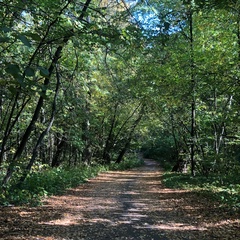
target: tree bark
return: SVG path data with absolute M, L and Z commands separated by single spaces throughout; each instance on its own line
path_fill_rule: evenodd
M 194 71 L 194 52 L 193 45 L 194 41 L 193 36 L 193 15 L 192 4 L 190 1 L 190 7 L 188 15 L 189 23 L 190 43 L 190 61 L 191 81 L 192 100 L 191 105 L 191 138 L 190 153 L 191 171 L 191 175 L 194 176 L 195 176 L 195 166 L 196 164 L 195 159 L 195 155 L 196 135 L 196 101 L 195 97 L 196 87 L 196 83 Z
M 103 152 L 103 159 L 105 163 L 110 163 L 111 159 L 110 158 L 110 151 L 112 147 L 114 144 L 113 136 L 113 132 L 116 121 L 116 117 L 118 105 L 119 104 L 115 104 L 114 108 L 114 112 L 113 117 L 111 123 L 111 125 L 106 142 L 105 141 L 105 146 Z
M 55 167 L 59 167 L 61 163 L 60 158 L 60 156 L 63 151 L 64 147 L 65 147 L 67 138 L 63 135 L 61 139 L 59 144 L 57 145 L 57 149 L 55 154 L 53 158 L 51 166 L 54 168 Z
M 73 28 L 68 35 L 63 38 L 62 44 L 58 46 L 53 57 L 53 59 L 48 70 L 49 74 L 45 79 L 44 81 L 43 88 L 41 96 L 40 96 L 31 121 L 26 130 L 23 136 L 19 146 L 7 170 L 7 172 L 2 182 L 3 185 L 6 185 L 12 176 L 12 175 L 14 171 L 14 166 L 16 162 L 21 156 L 24 150 L 30 136 L 34 128 L 39 116 L 39 114 L 44 102 L 44 96 L 46 93 L 47 86 L 49 85 L 51 76 L 52 76 L 53 72 L 58 61 L 61 56 L 61 55 L 63 48 L 68 42 L 73 35 Z M 91 1 L 92 0 L 87 0 L 85 3 L 80 16 L 78 19 L 80 21 L 82 20 L 88 8 Z M 68 1 L 68 3 L 63 7 L 59 13 L 59 17 L 62 13 L 68 6 L 72 1 Z
M 124 156 L 128 149 L 129 149 L 130 145 L 133 135 L 134 132 L 136 128 L 140 122 L 144 114 L 144 110 L 145 106 L 143 105 L 140 112 L 138 117 L 135 121 L 133 125 L 132 124 L 131 129 L 129 135 L 129 136 L 123 148 L 120 152 L 116 161 L 114 162 L 119 163 L 123 160 L 123 158 Z
M 30 172 L 33 165 L 37 156 L 37 155 L 39 148 L 41 145 L 44 138 L 49 132 L 53 124 L 56 111 L 56 102 L 59 91 L 60 83 L 60 77 L 58 71 L 56 70 L 57 81 L 56 86 L 54 98 L 52 105 L 52 111 L 49 123 L 47 127 L 41 134 L 33 150 L 32 156 L 22 176 L 19 181 L 19 184 L 21 184 L 25 179 L 26 178 L 28 173 Z
M 16 107 L 17 102 L 19 93 L 15 97 L 15 99 L 12 107 L 11 110 L 4 133 L 1 146 L 0 155 L 0 167 L 2 163 L 5 151 L 5 147 L 7 143 L 9 137 L 15 125 L 19 118 L 21 113 L 28 102 L 29 102 L 30 98 L 25 101 L 22 105 L 21 108 L 15 117 L 12 123 L 11 123 L 13 116 L 14 110 Z
M 89 101 L 91 100 L 91 94 L 89 90 L 87 94 L 85 97 L 85 104 L 84 111 L 85 109 L 85 114 L 82 125 L 82 140 L 84 144 L 84 146 L 82 154 L 82 161 L 88 164 L 91 162 L 92 155 L 91 146 L 90 129 L 90 116 L 89 118 L 90 110 L 90 105 Z

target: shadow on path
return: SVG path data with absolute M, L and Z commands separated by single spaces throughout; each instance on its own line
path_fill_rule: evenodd
M 145 166 L 128 171 L 103 173 L 94 179 L 89 180 L 89 182 L 74 189 L 69 189 L 64 196 L 54 196 L 46 200 L 43 207 L 29 208 L 9 207 L 0 209 L 0 239 L 4 240 L 31 239 L 36 239 L 61 240 L 65 239 L 106 240 L 112 239 L 161 240 L 187 240 L 194 239 L 198 240 L 231 239 L 240 239 L 239 226 L 239 220 L 233 216 L 219 215 L 219 208 L 207 202 L 206 199 L 199 199 L 196 194 L 188 191 L 167 189 L 161 184 L 161 177 L 162 173 L 158 164 L 151 160 L 145 160 Z

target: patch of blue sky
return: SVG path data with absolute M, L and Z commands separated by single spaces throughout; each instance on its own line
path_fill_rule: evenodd
M 158 26 L 160 25 L 160 21 L 158 17 L 157 17 L 155 13 L 149 11 L 145 12 L 139 10 L 133 13 L 134 17 L 144 30 L 160 30 Z
M 132 8 L 132 14 L 134 19 L 137 23 L 142 29 L 145 35 L 150 36 L 156 36 L 160 34 L 173 34 L 182 30 L 182 27 L 186 26 L 186 22 L 183 19 L 179 11 L 174 11 L 170 6 L 167 1 L 166 4 L 154 1 L 142 0 L 126 0 L 130 4 Z
M 148 11 L 144 11 L 138 10 L 133 13 L 134 17 L 143 30 L 144 34 L 150 36 L 156 36 L 160 34 L 172 34 L 181 31 L 180 23 L 183 27 L 184 23 L 183 21 L 179 22 L 177 20 L 175 16 L 171 14 L 168 15 L 167 19 L 163 20 L 160 19 L 155 13 L 156 12 Z

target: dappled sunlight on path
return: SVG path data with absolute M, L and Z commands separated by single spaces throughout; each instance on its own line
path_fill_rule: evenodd
M 220 216 L 218 207 L 208 203 L 206 199 L 198 198 L 196 194 L 188 191 L 167 189 L 162 186 L 161 181 L 162 171 L 156 162 L 147 159 L 145 166 L 128 171 L 103 173 L 77 188 L 68 190 L 64 196 L 54 196 L 46 200 L 43 207 L 29 208 L 3 208 L 0 217 L 1 224 L 0 229 L 0 239 L 39 239 L 58 240 L 71 239 L 102 240 L 115 239 L 176 240 L 180 239 L 184 240 L 197 239 L 209 240 L 218 239 L 240 239 L 239 226 L 239 220 L 233 215 Z

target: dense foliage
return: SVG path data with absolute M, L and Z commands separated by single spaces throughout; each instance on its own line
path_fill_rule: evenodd
M 150 9 L 155 15 L 155 21 L 159 22 L 155 28 L 159 33 L 154 32 L 151 38 L 151 46 L 145 51 L 149 58 L 149 72 L 145 72 L 152 80 L 152 94 L 151 101 L 154 115 L 150 114 L 150 120 L 154 125 L 148 131 L 151 137 L 145 144 L 145 148 L 150 146 L 155 149 L 154 156 L 159 150 L 159 158 L 163 158 L 161 147 L 163 146 L 162 141 L 169 146 L 164 158 L 171 156 L 177 161 L 184 162 L 191 165 L 192 175 L 199 173 L 205 175 L 213 173 L 224 174 L 239 171 L 239 50 L 239 2 L 226 3 L 223 9 L 220 4 L 210 8 L 208 4 L 203 5 L 193 1 L 185 1 L 185 5 L 177 1 L 163 1 L 159 5 L 153 1 Z M 162 22 L 162 28 L 158 28 Z M 156 122 L 156 116 L 159 122 Z

